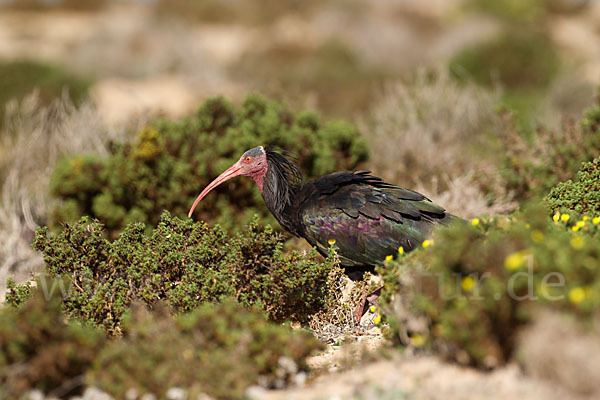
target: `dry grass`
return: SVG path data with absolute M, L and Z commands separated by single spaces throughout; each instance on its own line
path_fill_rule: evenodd
M 450 77 L 446 69 L 438 68 L 434 70 L 420 70 L 409 83 L 401 82 L 387 86 L 378 102 L 373 105 L 368 117 L 362 124 L 372 152 L 371 165 L 376 173 L 395 183 L 420 190 L 453 212 L 465 217 L 508 212 L 513 207 L 509 195 L 493 182 L 480 182 L 481 177 L 488 180 L 498 160 L 493 144 L 502 131 L 502 119 L 495 111 L 500 95 L 499 91 L 486 89 L 474 85 L 458 83 Z M 495 187 L 492 193 L 482 185 Z
M 362 299 L 364 293 L 371 293 L 380 288 L 382 284 L 380 279 L 371 274 L 367 273 L 362 281 L 353 281 L 346 276 L 342 268 L 336 267 L 331 272 L 329 278 L 329 284 L 331 289 L 329 293 L 329 297 L 322 311 L 319 312 L 310 317 L 309 325 L 310 329 L 324 342 L 332 344 L 339 341 L 343 341 L 346 336 L 354 334 L 359 335 L 364 332 L 373 327 L 372 318 L 368 318 L 369 315 L 364 316 L 360 324 L 356 324 L 354 318 L 354 314 Z
M 70 154 L 91 152 L 101 154 L 106 152 L 109 141 L 123 135 L 123 132 L 111 132 L 105 128 L 101 118 L 92 105 L 86 104 L 76 108 L 66 95 L 47 106 L 41 106 L 35 93 L 20 102 L 12 102 L 7 105 L 5 123 L 0 132 L 0 187 L 2 187 L 2 197 L 0 205 L 0 235 L 3 239 L 0 243 L 0 293 L 4 292 L 5 281 L 8 276 L 12 276 L 19 280 L 25 279 L 31 271 L 38 271 L 41 265 L 41 257 L 29 247 L 36 228 L 46 222 L 49 178 L 56 162 L 60 157 Z
M 510 213 L 517 206 L 517 202 L 513 200 L 511 195 L 506 193 L 500 178 L 492 172 L 483 173 L 478 176 L 471 172 L 468 172 L 463 175 L 454 178 L 447 176 L 440 178 L 434 178 L 426 185 L 420 183 L 415 186 L 416 190 L 426 195 L 437 203 L 444 206 L 448 211 L 465 219 L 469 219 L 486 215 L 501 215 Z M 491 183 L 492 193 L 487 193 L 480 185 L 479 179 L 485 176 L 486 182 Z
M 331 272 L 329 278 L 329 283 L 331 288 L 329 300 L 324 309 L 313 316 L 309 322 L 309 326 L 322 341 L 330 343 L 334 342 L 345 333 L 354 329 L 355 325 L 353 313 L 360 300 L 354 290 L 354 283 L 344 275 L 342 268 L 336 267 Z

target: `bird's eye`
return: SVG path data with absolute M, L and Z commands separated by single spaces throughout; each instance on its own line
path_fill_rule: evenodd
M 251 156 L 248 156 L 245 158 L 245 162 L 248 163 L 252 161 L 252 157 Z

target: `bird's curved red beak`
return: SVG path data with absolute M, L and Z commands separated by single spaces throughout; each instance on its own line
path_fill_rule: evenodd
M 242 166 L 237 162 L 225 171 L 210 183 L 198 196 L 194 202 L 188 214 L 188 217 L 191 217 L 194 210 L 198 203 L 212 190 L 216 187 L 228 180 L 237 176 L 241 175 Z

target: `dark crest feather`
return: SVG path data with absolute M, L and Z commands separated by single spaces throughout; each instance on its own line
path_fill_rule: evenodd
M 265 149 L 266 154 L 269 165 L 274 171 L 279 179 L 284 180 L 291 188 L 300 188 L 304 182 L 303 174 L 300 170 L 289 158 L 295 158 L 287 152 L 277 149 L 272 145 L 268 145 Z
M 290 230 L 289 222 L 284 211 L 287 206 L 291 204 L 293 198 L 304 182 L 303 176 L 299 168 L 291 161 L 278 151 L 275 151 L 273 146 L 270 145 L 265 147 L 265 151 L 268 164 L 267 179 L 270 185 L 266 185 L 263 192 L 263 196 L 269 208 L 279 221 L 286 229 Z

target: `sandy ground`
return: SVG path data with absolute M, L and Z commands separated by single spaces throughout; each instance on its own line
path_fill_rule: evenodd
M 532 379 L 523 375 L 516 366 L 512 365 L 487 373 L 446 363 L 432 356 L 395 355 L 391 360 L 379 361 L 366 364 L 351 370 L 321 376 L 313 383 L 303 388 L 296 388 L 283 391 L 273 391 L 263 392 L 256 390 L 250 393 L 257 399 L 272 400 L 363 399 L 429 399 L 433 400 L 460 399 L 532 399 L 577 399 L 572 394 L 548 382 Z

